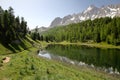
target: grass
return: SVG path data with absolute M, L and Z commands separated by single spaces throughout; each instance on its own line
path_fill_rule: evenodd
M 37 49 L 38 48 L 31 48 L 27 50 L 25 50 L 16 54 L 11 54 L 7 55 L 8 56 L 11 58 L 10 62 L 6 63 L 1 63 L 2 66 L 0 68 L 0 80 L 5 80 L 3 79 L 10 80 L 120 80 L 115 77 L 114 77 L 102 72 L 98 72 L 92 69 L 89 69 L 85 67 L 82 67 L 78 68 L 74 66 L 72 66 L 68 64 L 63 64 L 63 63 L 50 60 L 39 57 L 36 55 Z M 0 60 L 5 57 L 6 55 L 2 55 L 4 56 L 0 56 Z
M 0 54 L 9 53 L 13 52 L 8 49 L 9 48 L 4 47 L 0 42 Z
M 35 41 L 40 44 L 41 48 L 43 48 L 43 49 L 49 44 L 51 44 L 46 42 L 47 41 L 37 41 L 39 40 Z
M 41 44 L 43 48 L 44 47 L 48 44 L 45 42 L 39 42 L 41 41 L 34 42 L 35 46 L 33 47 L 32 48 L 30 43 L 32 40 L 30 38 L 26 38 L 29 40 L 24 40 L 24 49 L 21 45 L 21 52 L 13 53 L 15 54 L 0 55 L 0 80 L 120 80 L 120 77 L 118 76 L 113 76 L 109 74 L 103 72 L 97 71 L 93 69 L 90 69 L 86 67 L 79 67 L 79 68 L 75 66 L 68 64 L 63 63 L 51 60 L 40 57 L 37 55 L 36 54 L 38 49 Z M 2 45 L 0 44 L 1 53 L 3 52 L 5 53 L 10 51 L 10 50 L 6 48 Z M 7 56 L 8 57 L 10 57 L 10 61 L 7 63 L 2 63 L 2 59 Z M 25 49 L 26 46 L 26 51 Z M 20 50 L 15 50 L 18 51 Z M 37 46 L 39 47 L 36 47 Z
M 73 43 L 65 41 L 57 43 L 55 42 L 50 43 L 53 44 L 58 44 L 67 45 L 71 44 L 76 45 L 85 45 L 90 47 L 103 48 L 111 48 L 120 49 L 120 46 L 116 46 L 111 44 L 108 44 L 104 42 L 99 43 L 91 42 L 93 43 L 85 42 L 81 42 Z
M 50 60 L 39 57 L 36 54 L 35 56 L 37 49 L 35 48 L 30 48 L 29 50 L 25 50 L 21 52 L 16 54 L 12 54 L 8 55 L 11 59 L 10 62 L 6 63 L 7 64 L 2 64 L 2 67 L 0 67 L 0 80 L 5 80 L 3 79 L 8 80 L 120 80 L 116 78 L 105 73 L 98 72 L 91 69 L 90 69 L 83 67 L 82 66 L 79 70 L 78 68 L 74 66 L 70 66 L 69 64 L 63 64 L 63 63 Z M 0 58 L 1 59 L 3 57 L 5 57 L 3 56 L 1 57 Z
M 16 44 L 14 43 L 6 45 L 4 45 L 0 43 L 0 55 L 4 55 L 13 53 L 17 53 L 25 50 L 33 46 L 31 43 L 37 43 L 30 38 L 28 37 L 30 36 L 26 36 L 26 39 L 21 39 L 20 43 Z

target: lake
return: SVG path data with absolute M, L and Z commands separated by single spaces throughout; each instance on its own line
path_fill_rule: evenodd
M 67 61 L 67 60 L 74 64 L 75 62 L 75 61 L 90 65 L 92 65 L 97 67 L 108 68 L 106 69 L 111 68 L 112 68 L 114 72 L 116 70 L 120 72 L 120 49 L 107 49 L 97 48 L 85 46 L 75 45 L 48 45 L 46 48 L 46 52 L 43 52 L 47 54 L 40 54 L 42 55 L 40 56 L 45 56 L 48 55 L 47 56 L 49 59 L 54 58 L 55 58 L 59 60 Z

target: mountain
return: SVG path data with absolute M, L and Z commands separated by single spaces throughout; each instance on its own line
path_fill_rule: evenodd
M 61 24 L 60 22 L 62 21 L 62 18 L 58 17 L 57 16 L 54 20 L 54 22 L 53 20 L 50 26 L 52 27 L 53 25 L 53 27 Z
M 39 34 L 40 33 L 45 31 L 49 29 L 48 28 L 43 26 L 39 28 L 38 29 Z M 31 31 L 31 32 L 35 32 L 35 29 L 34 29 L 32 30 Z
M 91 5 L 85 10 L 81 13 L 74 14 L 72 15 L 68 15 L 62 18 L 58 17 L 54 19 L 49 27 L 53 27 L 61 25 L 66 25 L 72 23 L 76 23 L 90 19 L 93 20 L 96 18 L 107 17 L 111 17 L 112 18 L 116 16 L 120 16 L 120 4 L 116 4 L 118 5 L 111 5 L 103 6 L 99 8 L 93 5 Z

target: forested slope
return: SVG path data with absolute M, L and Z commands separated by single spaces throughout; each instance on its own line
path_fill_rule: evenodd
M 26 49 L 31 46 L 32 46 L 32 45 L 29 38 L 27 37 L 29 36 L 26 36 L 28 31 L 27 24 L 27 23 L 22 16 L 21 20 L 18 15 L 17 18 L 14 14 L 14 11 L 12 7 L 8 7 L 10 8 L 7 10 L 3 10 L 0 6 L 0 54 L 6 54 L 8 53 L 20 51 Z
M 49 30 L 43 33 L 44 37 L 45 37 L 46 41 L 54 41 L 59 42 L 63 41 L 78 42 L 87 42 L 85 41 L 89 42 L 88 41 L 100 43 L 98 42 L 106 42 L 110 44 L 116 45 L 120 45 L 120 18 L 118 17 L 111 18 L 107 17 L 105 18 L 98 18 L 94 20 L 90 20 L 84 21 L 80 23 L 72 24 L 64 26 L 60 26 L 58 27 L 52 28 Z
M 19 16 L 15 17 L 13 8 L 10 7 L 8 10 L 3 10 L 0 6 L 0 41 L 5 44 L 7 45 L 8 44 L 16 40 L 19 40 L 21 38 L 25 38 L 25 37 L 27 33 L 27 23 L 24 19 L 23 16 L 20 20 Z

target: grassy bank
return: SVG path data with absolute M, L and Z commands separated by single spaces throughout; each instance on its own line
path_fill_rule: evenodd
M 22 52 L 15 54 L 6 55 L 11 58 L 9 59 L 11 60 L 7 63 L 1 63 L 0 66 L 0 80 L 119 80 L 118 78 L 114 77 L 102 72 L 98 72 L 94 70 L 83 67 L 79 68 L 79 69 L 73 66 L 63 64 L 63 63 L 58 62 L 42 58 L 37 56 L 36 54 L 37 48 L 30 48 L 30 49 L 22 51 Z M 4 57 L 6 56 L 4 54 L 4 56 L 0 56 L 0 60 Z
M 91 47 L 102 48 L 111 48 L 120 49 L 120 46 L 117 46 L 105 43 L 106 42 L 96 43 L 91 42 L 93 43 L 86 42 L 82 42 L 72 43 L 64 41 L 62 42 L 58 42 L 60 43 L 53 42 L 49 44 L 56 44 L 69 45 L 71 44 L 76 45 L 83 45 Z
M 31 43 L 35 43 L 35 41 L 34 41 L 30 38 L 27 36 L 25 37 L 27 38 L 19 40 L 18 43 L 13 43 L 6 45 L 5 45 L 0 42 L 0 55 L 4 55 L 13 53 L 17 53 L 28 49 L 29 48 L 33 46 Z
M 0 80 L 120 80 L 120 77 L 117 76 L 117 77 L 106 73 L 94 70 L 95 69 L 90 69 L 86 67 L 79 67 L 79 68 L 72 65 L 66 64 L 59 62 L 43 58 L 36 55 L 38 50 L 38 48 L 39 50 L 41 45 L 43 49 L 47 44 L 48 46 L 48 43 L 44 42 L 36 41 L 35 43 L 33 40 L 34 44 L 35 45 L 30 44 L 31 39 L 27 38 L 27 39 L 29 39 L 24 41 L 24 45 L 27 47 L 26 49 L 21 47 L 20 50 L 15 50 L 20 52 L 15 53 L 0 55 Z M 8 53 L 10 50 L 6 48 L 1 44 L 0 47 L 0 49 L 4 49 L 0 51 L 2 52 L 0 53 Z M 3 63 L 3 58 L 6 58 L 4 57 L 9 57 L 10 59 L 10 61 L 6 63 Z M 65 43 L 68 44 L 72 44 L 70 43 Z M 50 42 L 49 44 L 51 44 Z M 61 44 L 63 44 L 62 42 Z

